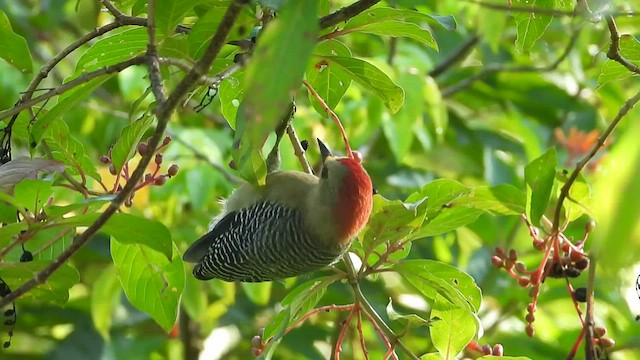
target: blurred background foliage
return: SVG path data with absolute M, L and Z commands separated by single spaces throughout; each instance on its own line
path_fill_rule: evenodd
M 524 13 L 509 10 L 506 0 L 457 1 L 387 0 L 379 5 L 454 17 L 456 26 L 428 25 L 439 50 L 415 39 L 356 32 L 338 38 L 347 52 L 378 67 L 405 90 L 404 106 L 394 114 L 386 108 L 383 100 L 353 82 L 335 105 L 353 148 L 363 153 L 366 167 L 379 193 L 388 199 L 403 200 L 437 178 L 456 180 L 467 186 L 510 184 L 525 191 L 524 167 L 554 146 L 558 154 L 558 171 L 571 170 L 593 145 L 595 137 L 610 123 L 626 100 L 640 90 L 637 74 L 602 75 L 610 35 L 605 22 L 595 14 L 592 18 L 568 15 L 576 5 L 569 1 L 538 1 L 539 5 L 567 12 L 554 17 L 536 42 L 522 38 L 518 17 Z M 81 278 L 69 291 L 69 300 L 63 308 L 43 297 L 18 300 L 18 320 L 11 347 L 0 352 L 0 359 L 179 359 L 194 357 L 192 345 L 206 347 L 208 359 L 251 359 L 251 338 L 277 314 L 279 303 L 294 286 L 314 276 L 256 285 L 196 281 L 187 271 L 179 324 L 168 334 L 147 315 L 130 304 L 120 287 L 109 250 L 108 236 L 101 233 L 71 259 Z M 563 279 L 550 279 L 544 284 L 536 315 L 536 337 L 530 338 L 524 333 L 528 292 L 488 261 L 496 246 L 518 249 L 521 261 L 535 267 L 541 254 L 533 249 L 527 228 L 520 217 L 483 214 L 474 222 L 447 233 L 414 241 L 407 259 L 436 259 L 470 273 L 482 290 L 483 300 L 479 315 L 484 331 L 479 343 L 502 344 L 507 355 L 544 359 L 565 358 L 582 328 Z M 180 252 L 205 232 L 212 217 L 220 210 L 219 200 L 230 195 L 238 175 L 228 167 L 234 133 L 227 120 L 235 121 L 233 83 L 243 76 L 241 71 L 224 82 L 217 97 L 201 112 L 192 111 L 208 89 L 199 86 L 173 116 L 168 131 L 173 140 L 164 153 L 165 162 L 178 164 L 181 171 L 164 185 L 140 190 L 128 212 L 164 223 Z M 33 62 L 33 71 L 24 73 L 8 62 L 0 61 L 0 109 L 10 109 L 41 66 L 80 36 L 113 20 L 97 1 L 0 0 L 0 9 L 7 15 L 14 32 L 26 39 Z M 152 104 L 146 67 L 130 67 L 105 81 L 93 94 L 63 114 L 65 122 L 107 183 L 113 178 L 99 161 L 137 113 Z M 640 358 L 640 300 L 632 289 L 639 270 L 640 236 L 631 229 L 626 236 L 598 240 L 603 269 L 596 277 L 596 323 L 605 326 L 617 345 L 608 352 L 611 359 Z M 579 240 L 591 215 L 609 230 L 619 221 L 633 225 L 639 209 L 610 206 L 611 213 L 595 210 L 617 194 L 623 197 L 629 183 L 607 181 L 617 173 L 636 174 L 628 180 L 637 183 L 637 163 L 634 140 L 640 113 L 636 108 L 621 122 L 606 150 L 583 173 L 587 185 L 597 183 L 593 203 L 587 193 L 581 201 L 586 213 L 568 224 L 565 234 Z M 286 335 L 276 351 L 275 359 L 327 359 L 346 313 L 330 312 L 317 315 Z M 390 298 L 396 311 L 429 317 L 430 305 L 395 274 L 374 275 L 360 285 L 375 309 L 383 315 Z M 297 112 L 293 123 L 301 140 L 320 138 L 341 152 L 341 136 L 333 123 L 301 89 L 296 97 Z M 587 1 L 593 10 L 613 11 L 620 33 L 640 37 L 640 0 L 611 2 Z M 83 70 L 81 58 L 90 46 L 84 46 L 58 64 L 39 88 L 53 87 Z M 352 290 L 347 283 L 332 283 L 318 305 L 352 303 Z M 418 354 L 435 351 L 428 339 L 428 326 L 413 329 L 402 339 Z M 370 325 L 364 329 L 372 359 L 381 359 L 386 351 Z M 128 15 L 145 16 L 144 1 L 118 0 L 113 3 Z M 199 57 L 197 51 L 182 51 L 178 34 L 174 46 L 167 41 L 164 50 L 187 62 Z M 214 64 L 213 74 L 232 63 L 239 48 L 228 45 Z M 288 141 L 281 146 L 283 169 L 299 169 L 299 164 Z M 28 138 L 15 131 L 13 157 L 29 154 Z M 166 86 L 173 87 L 183 74 L 176 67 L 162 67 Z M 343 358 L 361 358 L 355 335 L 344 345 Z M 351 3 L 346 1 L 318 1 L 322 16 Z M 180 19 L 182 25 L 193 26 L 201 16 L 197 6 Z M 608 154 L 627 135 L 630 139 L 626 150 Z M 628 57 L 640 64 L 637 45 L 630 44 Z M 313 164 L 320 162 L 317 150 L 312 146 L 307 154 Z M 574 288 L 586 286 L 587 275 L 572 280 Z M 70 204 L 79 200 L 66 193 L 55 194 Z M 624 262 L 606 254 L 610 251 L 623 252 Z M 230 1 L 212 1 L 222 12 Z M 7 259 L 17 259 L 21 254 L 16 249 Z M 514 8 L 529 2 L 513 0 Z M 25 114 L 18 121 L 29 121 Z

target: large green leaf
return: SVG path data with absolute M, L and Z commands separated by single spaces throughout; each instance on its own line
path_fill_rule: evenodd
M 115 64 L 135 57 L 142 54 L 146 51 L 148 39 L 146 28 L 137 28 L 124 31 L 114 35 L 103 38 L 97 41 L 81 56 L 76 65 L 76 75 L 85 72 L 96 70 L 106 66 Z
M 514 12 L 513 15 L 516 21 L 517 27 L 517 33 L 516 46 L 519 51 L 528 51 L 544 33 L 549 25 L 553 17 L 547 14 L 536 12 L 535 9 L 553 9 L 556 2 L 555 0 L 513 0 L 513 6 L 531 8 L 532 12 Z
M 444 360 L 456 359 L 457 354 L 461 352 L 464 348 L 476 335 L 479 329 L 479 322 L 476 316 L 468 310 L 456 307 L 439 295 L 434 304 L 431 312 L 432 322 L 430 334 L 433 344 L 439 352 Z
M 91 302 L 91 316 L 96 329 L 104 339 L 109 339 L 111 326 L 113 317 L 113 313 L 120 301 L 122 289 L 119 283 L 116 268 L 110 266 L 101 273 L 96 281 L 94 282 L 90 300 Z
M 28 74 L 32 72 L 33 68 L 32 61 L 27 41 L 19 35 L 13 32 L 9 19 L 4 12 L 0 9 L 0 57 L 22 72 Z
M 102 231 L 110 235 L 122 244 L 135 245 L 144 245 L 157 252 L 164 255 L 168 260 L 173 258 L 172 251 L 173 247 L 170 232 L 162 223 L 126 213 L 118 213 L 111 216 L 107 222 L 101 228 Z M 96 213 L 76 216 L 57 221 L 58 224 L 78 226 L 87 226 L 93 223 L 101 215 Z
M 173 249 L 173 255 L 169 260 L 164 254 L 144 245 L 138 244 L 124 244 L 117 241 L 111 241 L 111 254 L 121 283 L 127 297 L 134 306 L 147 313 L 167 332 L 173 327 L 177 317 L 179 300 L 185 286 L 185 273 L 184 264 L 177 248 Z
M 410 283 L 414 286 L 428 299 L 435 302 L 440 296 L 455 307 L 474 313 L 478 312 L 482 299 L 482 294 L 480 289 L 471 276 L 452 266 L 438 261 L 420 259 L 422 260 L 403 260 L 391 267 L 400 274 L 402 278 Z
M 193 58 L 197 58 L 201 57 L 204 51 L 215 34 L 218 27 L 229 5 L 229 1 L 223 1 L 217 0 L 215 1 L 207 1 L 207 5 L 210 6 L 209 10 L 196 21 L 188 35 L 188 41 L 190 49 L 189 53 Z M 249 7 L 245 6 L 238 16 L 230 33 L 233 40 L 240 39 L 247 37 L 257 21 L 254 14 L 251 13 Z
M 67 303 L 69 296 L 69 289 L 74 285 L 79 282 L 80 278 L 77 270 L 68 264 L 63 264 L 48 278 L 44 284 L 39 285 L 25 294 L 24 298 L 28 299 L 32 299 L 42 303 L 52 303 L 61 306 Z M 28 262 L 3 262 L 0 268 L 0 276 L 8 285 L 11 289 L 15 289 L 33 278 L 35 274 L 40 272 L 50 265 L 50 261 L 35 260 Z
M 155 7 L 156 24 L 158 35 L 171 36 L 174 32 L 176 27 L 190 10 L 205 0 L 156 0 Z
M 145 116 L 124 127 L 118 139 L 114 145 L 111 154 L 111 158 L 114 166 L 117 171 L 121 170 L 125 163 L 129 161 L 135 154 L 137 150 L 137 146 L 145 133 L 153 123 L 154 119 L 152 116 Z M 153 151 L 153 149 L 149 149 L 148 151 Z
M 17 202 L 24 205 L 28 210 L 34 214 L 38 214 L 47 202 L 52 194 L 52 182 L 50 181 L 34 179 L 25 179 L 16 185 L 14 192 L 14 196 Z
M 317 3 L 312 0 L 300 0 L 291 3 L 280 12 L 278 16 L 261 35 L 246 72 L 247 92 L 237 114 L 235 140 L 236 145 L 233 152 L 236 165 L 245 179 L 253 183 L 263 183 L 266 171 L 260 152 L 267 135 L 273 132 L 289 111 L 291 102 L 291 95 L 299 88 L 306 65 L 316 42 L 316 36 L 318 28 L 317 17 Z
M 320 58 L 325 60 L 329 66 L 338 66 L 347 74 L 361 86 L 371 91 L 376 95 L 383 99 L 387 108 L 393 113 L 396 113 L 402 105 L 404 100 L 404 90 L 396 84 L 382 71 L 370 63 L 363 60 L 349 57 L 333 56 L 320 56 Z
M 424 74 L 417 73 L 413 71 L 404 71 L 398 77 L 398 83 L 405 91 L 404 105 L 396 114 L 392 115 L 386 112 L 382 114 L 382 128 L 390 148 L 398 163 L 403 163 L 404 157 L 411 149 L 413 142 L 415 130 L 415 126 L 422 122 L 425 103 L 423 97 L 423 92 L 425 80 Z
M 527 185 L 527 215 L 532 224 L 538 226 L 542 217 L 546 210 L 549 203 L 553 187 L 556 171 L 556 153 L 555 148 L 550 148 L 545 154 L 534 160 L 525 167 L 525 181 Z
M 305 75 L 307 80 L 314 89 L 331 109 L 335 109 L 340 100 L 351 84 L 351 77 L 341 67 L 333 66 L 324 59 L 317 59 L 313 58 L 307 66 Z M 351 57 L 351 51 L 342 43 L 336 40 L 329 40 L 318 44 L 312 53 L 316 56 L 329 56 L 334 55 L 344 57 Z M 318 113 L 323 117 L 328 116 L 327 112 L 320 104 L 314 96 L 309 91 L 309 97 L 310 101 Z

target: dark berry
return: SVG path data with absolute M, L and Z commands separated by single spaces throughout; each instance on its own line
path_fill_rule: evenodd
M 527 336 L 532 337 L 535 335 L 535 331 L 534 327 L 530 324 L 526 326 L 525 331 L 527 335 Z
M 175 176 L 178 172 L 179 168 L 178 165 L 174 164 L 170 166 L 167 172 L 169 176 Z
M 165 176 L 161 175 L 154 180 L 154 185 L 159 186 L 161 186 L 165 184 L 167 179 Z
M 104 164 L 109 164 L 111 163 L 111 159 L 105 155 L 102 155 L 100 158 L 100 162 Z
M 492 256 L 491 261 L 494 266 L 498 268 L 500 268 L 504 266 L 504 260 L 497 256 Z
M 156 154 L 155 157 L 154 162 L 158 165 L 162 164 L 163 159 L 163 155 L 161 154 Z
M 574 299 L 579 302 L 586 302 L 587 300 L 587 290 L 585 287 L 581 287 L 574 290 Z
M 590 261 L 588 258 L 584 257 L 583 258 L 575 263 L 575 268 L 578 270 L 582 271 L 588 268 Z
M 140 142 L 137 147 L 139 154 L 143 156 L 148 153 L 148 147 L 147 143 L 143 142 Z
M 526 287 L 530 285 L 530 279 L 525 277 L 520 277 L 518 280 L 519 285 L 522 287 Z
M 497 356 L 503 356 L 504 354 L 504 349 L 502 345 L 500 344 L 495 344 L 493 348 L 492 355 Z
M 171 142 L 172 138 L 170 136 L 166 136 L 163 140 L 163 145 L 165 145 L 165 146 L 169 144 Z

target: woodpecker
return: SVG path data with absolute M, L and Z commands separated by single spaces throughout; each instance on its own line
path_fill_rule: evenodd
M 297 171 L 276 171 L 267 175 L 265 186 L 255 187 L 245 182 L 224 203 L 223 211 L 214 221 L 208 232 L 193 244 L 183 255 L 184 261 L 197 263 L 192 272 L 197 279 L 204 280 L 215 278 L 227 281 L 258 282 L 275 280 L 299 275 L 320 269 L 337 261 L 348 248 L 354 238 L 367 222 L 371 213 L 373 191 L 371 179 L 356 157 L 334 157 L 325 145 L 318 139 L 323 165 L 320 177 Z

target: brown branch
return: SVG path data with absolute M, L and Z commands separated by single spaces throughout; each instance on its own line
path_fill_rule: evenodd
M 106 66 L 102 68 L 89 72 L 82 73 L 80 76 L 66 83 L 52 89 L 37 97 L 22 102 L 10 109 L 0 113 L 0 120 L 17 114 L 23 110 L 28 108 L 36 104 L 62 94 L 76 87 L 101 76 L 119 72 L 133 65 L 140 65 L 144 63 L 146 58 L 145 56 L 138 56 L 131 59 L 112 65 Z
M 161 106 L 164 102 L 166 98 L 162 81 L 162 76 L 160 72 L 159 58 L 156 42 L 155 11 L 155 0 L 149 0 L 147 12 L 148 12 L 147 27 L 148 40 L 147 49 L 147 65 L 149 69 L 149 76 L 151 84 L 151 89 L 157 102 L 157 106 Z
M 636 74 L 640 74 L 640 67 L 636 65 L 621 55 L 620 50 L 620 36 L 613 16 L 609 15 L 605 17 L 610 34 L 611 43 L 609 49 L 607 53 L 607 57 L 612 60 L 616 61 L 622 65 L 630 71 Z
M 453 65 L 465 58 L 467 55 L 479 41 L 480 39 L 479 35 L 475 34 L 464 42 L 463 44 L 428 73 L 431 77 L 435 78 L 437 77 L 446 71 Z
M 594 256 L 590 256 L 589 274 L 588 279 L 586 301 L 587 299 L 585 321 L 583 330 L 585 334 L 585 356 L 586 360 L 597 360 L 598 358 L 593 330 L 595 323 L 594 319 L 595 285 L 596 259 Z
M 551 234 L 557 234 L 559 230 L 560 217 L 564 200 L 568 197 L 570 189 L 582 170 L 604 145 L 610 135 L 624 117 L 640 100 L 640 91 L 636 95 L 626 100 L 619 110 L 616 116 L 603 133 L 601 134 L 596 143 L 588 154 L 576 164 L 575 168 L 561 188 L 554 214 Z
M 546 72 L 555 70 L 566 58 L 575 45 L 576 43 L 582 28 L 580 26 L 574 30 L 570 39 L 562 54 L 553 62 L 551 64 L 544 66 L 506 66 L 501 64 L 497 65 L 488 65 L 481 71 L 452 86 L 444 88 L 441 92 L 443 97 L 449 97 L 458 92 L 467 88 L 476 81 L 481 79 L 490 74 L 500 72 Z
M 309 174 L 313 174 L 312 169 L 305 155 L 305 151 L 302 147 L 299 139 L 293 126 L 290 122 L 286 130 L 292 144 L 294 151 L 295 156 L 299 159 L 300 163 L 303 168 L 304 172 Z
M 336 25 L 341 22 L 346 21 L 361 13 L 381 1 L 379 0 L 360 0 L 339 10 L 320 19 L 319 23 L 320 25 L 320 29 L 328 28 Z
M 149 163 L 154 155 L 154 151 L 150 151 L 141 158 L 129 180 L 103 213 L 80 235 L 76 238 L 74 242 L 45 268 L 24 284 L 0 300 L 0 307 L 7 305 L 45 281 L 74 254 L 97 232 L 131 195 L 139 181 L 143 176 Z M 159 104 L 156 114 L 158 123 L 154 132 L 148 143 L 149 148 L 155 149 L 163 138 L 166 127 L 172 113 L 180 100 L 187 92 L 199 76 L 207 72 L 222 46 L 240 11 L 248 0 L 235 0 L 228 8 L 213 38 L 203 57 L 194 69 L 194 74 L 189 73 L 172 93 L 167 101 Z M 142 61 L 146 57 L 139 57 Z
M 127 16 L 121 11 L 109 0 L 98 0 L 116 19 L 122 18 Z

